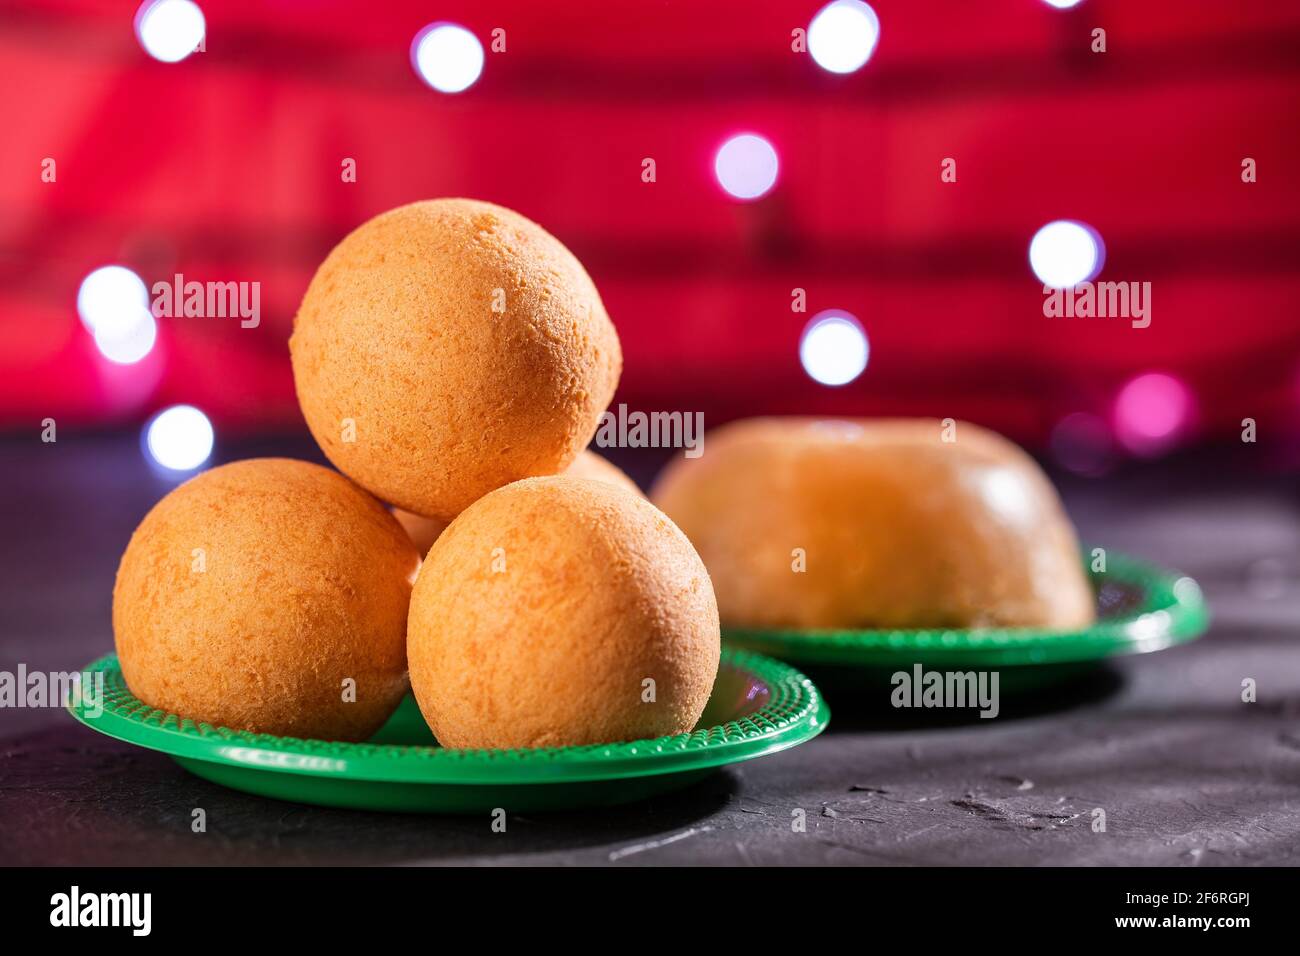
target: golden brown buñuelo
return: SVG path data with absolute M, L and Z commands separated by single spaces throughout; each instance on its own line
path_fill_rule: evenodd
M 488 491 L 523 477 L 560 473 L 589 442 L 617 384 L 623 364 L 619 341 L 593 283 L 577 259 L 555 238 L 522 215 L 489 203 L 463 199 L 438 199 L 401 206 L 362 224 L 335 247 L 313 277 L 295 320 L 290 346 L 297 395 L 309 428 L 327 456 L 339 469 L 380 498 L 413 513 L 449 520 Z
M 642 494 L 638 486 L 623 471 L 603 457 L 588 450 L 583 450 L 563 473 L 567 476 L 602 480 L 626 489 L 638 495 Z M 393 513 L 422 555 L 426 554 L 434 542 L 446 527 L 448 522 L 435 518 L 427 518 L 395 507 Z
M 1082 627 L 1094 619 L 1094 599 L 1082 568 L 1076 537 L 1055 491 L 1035 462 L 1016 445 L 988 430 L 961 421 L 946 427 L 938 420 L 875 420 L 764 418 L 733 423 L 710 433 L 705 456 L 674 462 L 658 480 L 651 498 L 688 534 L 710 571 L 724 625 L 759 628 Z
M 173 490 L 152 509 L 134 533 L 120 563 L 113 598 L 113 624 L 117 651 L 128 688 L 146 704 L 198 721 L 245 730 L 320 739 L 361 740 L 373 734 L 391 714 L 406 691 L 405 630 L 410 591 L 420 557 L 394 518 L 371 496 L 334 471 L 310 463 L 280 459 L 254 459 L 213 468 Z
M 559 476 L 523 480 L 492 492 L 464 511 L 433 545 L 416 582 L 407 626 L 411 684 L 422 712 L 438 740 L 448 747 L 509 748 L 591 744 L 688 732 L 694 728 L 711 693 L 719 662 L 720 640 L 717 607 L 706 569 L 682 531 L 644 498 L 604 482 Z

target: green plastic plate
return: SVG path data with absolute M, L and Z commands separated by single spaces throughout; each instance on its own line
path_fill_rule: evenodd
M 386 725 L 367 743 L 329 742 L 251 733 L 196 722 L 145 705 L 127 689 L 115 654 L 106 655 L 85 670 L 104 673 L 103 711 L 93 716 L 85 702 L 69 701 L 68 709 L 82 724 L 109 736 L 172 756 L 181 766 L 215 783 L 263 796 L 321 805 L 390 811 L 468 813 L 502 808 L 508 812 L 579 808 L 628 802 L 685 786 L 721 766 L 770 754 L 805 742 L 824 730 L 830 713 L 813 682 L 785 664 L 748 652 L 724 648 L 717 681 L 698 728 L 689 734 L 605 745 L 527 750 L 455 750 L 438 747 L 409 694 Z
M 1089 572 L 1097 598 L 1098 620 L 1092 627 L 1069 631 L 1029 629 L 843 630 L 800 631 L 724 628 L 724 638 L 732 644 L 801 664 L 845 665 L 872 668 L 894 668 L 919 663 L 925 666 L 994 668 L 1078 664 L 1098 661 L 1115 655 L 1152 652 L 1195 639 L 1205 631 L 1209 619 L 1199 586 L 1192 578 L 1166 571 L 1130 557 L 1108 554 L 1106 572 Z

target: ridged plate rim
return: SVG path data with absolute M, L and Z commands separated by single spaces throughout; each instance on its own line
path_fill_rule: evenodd
M 340 779 L 438 785 L 507 785 L 614 780 L 711 768 L 759 757 L 798 745 L 822 732 L 830 718 L 829 708 L 811 680 L 787 664 L 752 652 L 723 646 L 720 667 L 733 667 L 762 682 L 770 690 L 767 704 L 750 715 L 690 733 L 635 741 L 573 747 L 506 750 L 449 749 L 433 746 L 322 741 L 247 732 L 194 721 L 144 704 L 127 689 L 116 655 L 105 655 L 84 668 L 84 672 L 105 674 L 103 712 L 93 717 L 86 701 L 70 700 L 66 708 L 81 724 L 110 737 L 176 757 L 250 769 Z
M 1193 578 L 1133 557 L 1108 552 L 1105 572 L 1092 572 L 1090 560 L 1084 562 L 1091 581 L 1097 587 L 1109 580 L 1142 590 L 1141 605 L 1128 613 L 1098 621 L 1088 629 L 1064 630 L 1017 628 L 962 629 L 838 629 L 814 630 L 739 628 L 723 626 L 724 639 L 744 648 L 792 662 L 870 666 L 894 666 L 906 663 L 1008 666 L 1079 663 L 1122 654 L 1150 653 L 1196 639 L 1208 628 L 1209 614 L 1199 585 Z

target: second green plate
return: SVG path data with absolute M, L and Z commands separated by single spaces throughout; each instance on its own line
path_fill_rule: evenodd
M 1106 573 L 1089 573 L 1097 597 L 1098 619 L 1093 626 L 1072 631 L 1029 629 L 833 630 L 804 631 L 724 628 L 724 638 L 731 643 L 797 663 L 883 668 L 920 664 L 937 667 L 955 666 L 987 668 L 1033 665 L 1072 665 L 1096 661 L 1116 655 L 1156 651 L 1197 638 L 1208 626 L 1208 616 L 1199 585 L 1190 577 L 1172 573 L 1136 559 L 1110 554 Z

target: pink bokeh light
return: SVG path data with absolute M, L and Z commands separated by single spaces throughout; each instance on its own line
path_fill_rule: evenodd
M 1194 413 L 1194 399 L 1190 388 L 1174 376 L 1161 372 L 1148 372 L 1137 376 L 1124 385 L 1117 396 L 1114 409 L 1115 433 L 1122 445 L 1132 453 L 1144 456 L 1155 456 L 1167 451 L 1179 442 L 1191 426 Z

